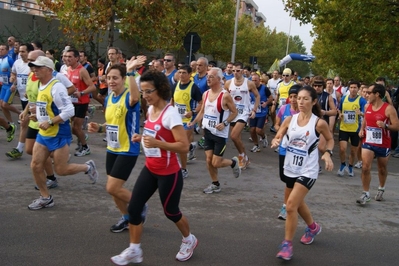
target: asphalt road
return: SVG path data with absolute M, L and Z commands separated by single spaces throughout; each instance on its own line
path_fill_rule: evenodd
M 203 150 L 197 150 L 197 160 L 190 162 L 188 168 L 190 176 L 185 180 L 180 207 L 189 220 L 192 233 L 198 237 L 199 244 L 192 258 L 183 264 L 194 265 L 368 265 L 397 265 L 399 260 L 399 180 L 398 167 L 399 159 L 391 158 L 389 162 L 389 173 L 384 202 L 372 201 L 365 206 L 359 206 L 354 202 L 361 194 L 360 170 L 356 169 L 354 178 L 337 176 L 336 171 L 339 164 L 337 144 L 333 155 L 335 166 L 333 172 L 323 172 L 306 198 L 315 219 L 323 228 L 312 245 L 302 245 L 299 240 L 305 229 L 304 222 L 300 218 L 294 244 L 294 258 L 288 263 L 275 258 L 278 248 L 284 236 L 284 222 L 276 219 L 283 200 L 283 186 L 278 175 L 278 155 L 269 147 L 256 154 L 249 154 L 252 165 L 236 180 L 229 168 L 219 170 L 222 191 L 217 194 L 205 194 L 201 191 L 210 183 Z M 60 187 L 50 190 L 56 204 L 53 208 L 31 211 L 26 206 L 40 195 L 35 189 L 30 167 L 30 156 L 24 154 L 22 158 L 12 161 L 5 156 L 5 152 L 17 145 L 17 138 L 9 144 L 5 139 L 5 131 L 0 131 L 0 199 L 2 203 L 0 209 L 0 265 L 112 265 L 110 257 L 119 253 L 129 245 L 128 232 L 111 233 L 108 228 L 121 217 L 110 196 L 106 193 L 105 154 L 106 145 L 101 134 L 90 134 L 89 143 L 92 153 L 84 158 L 72 157 L 71 162 L 83 162 L 89 159 L 95 160 L 100 174 L 99 182 L 93 186 L 85 174 L 58 178 Z M 142 238 L 144 257 L 143 265 L 181 265 L 174 259 L 181 242 L 181 236 L 173 224 L 164 216 L 158 194 L 150 199 L 148 218 Z M 144 157 L 140 156 L 125 187 L 132 189 L 137 176 L 144 164 Z M 373 164 L 371 196 L 375 195 L 378 186 L 376 168 Z M 231 157 L 237 154 L 233 144 L 230 140 L 225 156 Z M 243 139 L 248 152 L 252 145 L 248 140 L 249 132 L 243 132 Z M 102 122 L 102 113 L 98 110 L 92 120 Z M 76 142 L 70 147 L 73 154 Z M 269 131 L 269 141 L 273 138 Z

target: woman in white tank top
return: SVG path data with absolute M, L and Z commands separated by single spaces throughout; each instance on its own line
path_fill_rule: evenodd
M 297 102 L 298 102 L 299 113 L 284 120 L 284 121 L 272 142 L 272 148 L 278 147 L 281 141 L 283 146 L 287 148 L 286 158 L 284 164 L 284 174 L 288 177 L 286 183 L 287 189 L 289 190 L 286 208 L 287 212 L 285 231 L 285 238 L 276 257 L 285 260 L 291 260 L 293 253 L 292 241 L 297 227 L 298 213 L 303 219 L 307 225 L 305 232 L 301 239 L 302 244 L 311 244 L 315 236 L 321 232 L 321 226 L 314 221 L 309 209 L 304 200 L 307 194 L 317 179 L 319 167 L 318 160 L 318 142 L 320 134 L 323 135 L 327 142 L 327 149 L 321 158 L 325 163 L 326 170 L 332 171 L 333 167 L 333 163 L 331 158 L 334 141 L 331 133 L 327 124 L 321 117 L 321 110 L 317 100 L 317 93 L 312 87 L 306 86 L 299 89 Z

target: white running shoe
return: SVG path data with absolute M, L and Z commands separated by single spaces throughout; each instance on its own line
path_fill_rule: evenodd
M 111 257 L 111 261 L 117 265 L 127 265 L 130 263 L 141 263 L 143 260 L 143 253 L 141 248 L 135 249 L 133 249 L 129 247 L 130 248 L 127 248 L 120 254 L 116 256 Z
M 197 246 L 198 245 L 198 241 L 196 237 L 193 235 L 191 235 L 193 240 L 186 242 L 183 240 L 179 251 L 176 256 L 176 260 L 181 261 L 186 261 L 192 257 L 194 250 Z

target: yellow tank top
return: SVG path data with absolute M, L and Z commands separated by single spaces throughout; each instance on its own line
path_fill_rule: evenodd
M 180 81 L 176 86 L 175 91 L 173 97 L 174 101 L 174 105 L 178 112 L 181 116 L 183 121 L 183 123 L 188 123 L 190 122 L 192 118 L 188 118 L 184 117 L 187 112 L 191 112 L 190 99 L 191 101 L 191 92 L 194 82 L 190 80 L 190 84 L 189 84 L 186 89 L 182 90 L 180 88 Z
M 31 72 L 28 77 L 26 87 L 26 91 L 27 97 L 29 102 L 37 102 L 38 90 L 40 83 L 38 79 L 37 79 L 33 72 Z M 39 128 L 39 123 L 34 121 L 30 120 L 29 125 L 30 128 L 38 130 Z
M 105 117 L 106 121 L 107 145 L 107 149 L 113 152 L 129 152 L 131 146 L 129 137 L 128 133 L 126 117 L 128 112 L 126 105 L 126 98 L 129 91 L 128 89 L 124 89 L 126 90 L 120 95 L 118 100 L 113 104 L 114 93 L 112 92 L 108 97 L 106 108 Z
M 36 114 L 38 123 L 44 122 L 57 116 L 56 111 L 56 107 L 53 106 L 53 97 L 51 93 L 53 85 L 60 81 L 54 79 L 49 82 L 47 86 L 42 90 L 38 92 L 36 104 L 37 108 L 36 109 Z M 39 134 L 45 137 L 54 137 L 58 135 L 60 127 L 60 124 L 55 124 L 46 130 L 44 130 L 39 128 Z
M 344 99 L 343 103 L 342 104 L 342 110 L 343 118 L 341 121 L 340 126 L 340 130 L 347 132 L 356 132 L 359 128 L 359 117 L 356 113 L 355 109 L 360 109 L 360 96 L 356 96 L 358 97 L 352 102 L 349 101 L 349 95 L 347 95 Z
M 292 82 L 291 80 L 287 85 L 282 81 L 279 86 L 278 90 L 279 96 L 279 105 L 280 107 L 285 104 L 286 104 L 286 102 L 289 97 L 289 90 L 294 84 L 293 80 Z

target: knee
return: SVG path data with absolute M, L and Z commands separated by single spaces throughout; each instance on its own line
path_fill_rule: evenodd
M 175 214 L 168 212 L 165 210 L 164 209 L 164 213 L 167 218 L 173 222 L 176 223 L 180 221 L 182 217 L 182 213 L 179 211 Z
M 287 213 L 293 213 L 298 211 L 298 206 L 295 204 L 294 204 L 292 200 L 288 199 L 286 205 L 286 209 Z
M 261 131 L 264 131 L 260 128 L 256 128 L 256 131 L 257 135 L 262 135 L 263 132 Z
M 43 167 L 44 168 L 42 164 L 36 160 L 32 160 L 31 163 L 31 168 L 33 172 L 38 172 L 43 171 Z
M 55 164 L 54 167 L 54 171 L 57 175 L 61 176 L 65 176 L 69 174 L 67 172 L 65 168 L 66 167 L 61 167 Z
M 113 196 L 117 194 L 117 191 L 121 188 L 119 188 L 114 185 L 110 185 L 112 184 L 107 183 L 106 188 L 106 190 L 109 194 Z

